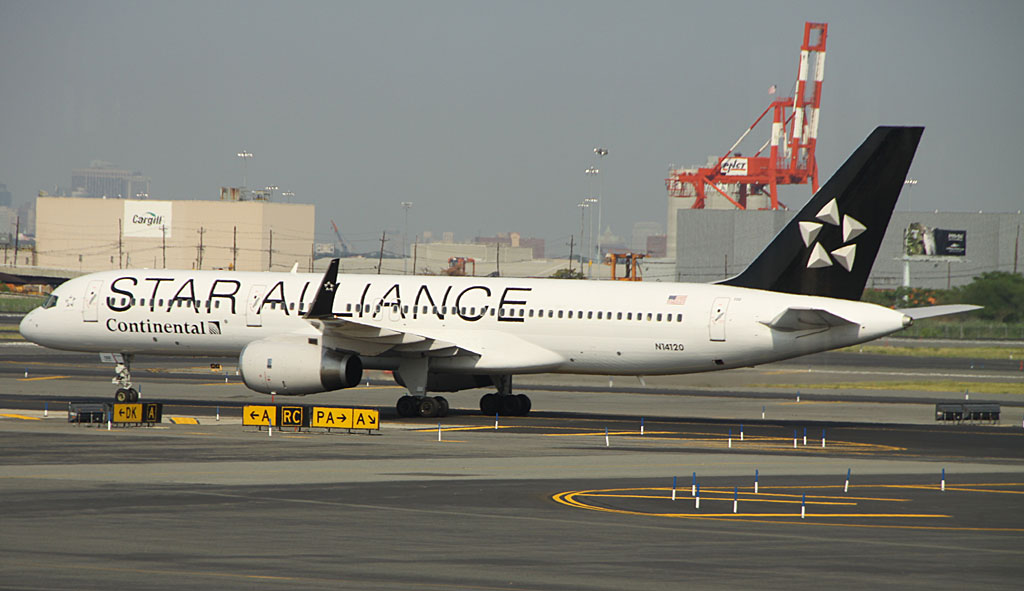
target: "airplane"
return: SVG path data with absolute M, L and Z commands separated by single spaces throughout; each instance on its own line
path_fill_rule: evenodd
M 747 268 L 734 277 L 711 284 L 430 276 L 340 275 L 336 258 L 323 275 L 292 272 L 236 272 L 151 269 L 105 271 L 74 278 L 56 288 L 45 303 L 25 316 L 19 330 L 27 340 L 50 348 L 116 354 L 116 401 L 139 400 L 130 378 L 134 355 L 236 356 L 244 385 L 258 393 L 299 396 L 356 387 L 365 369 L 392 370 L 396 382 L 408 390 L 395 404 L 399 417 L 447 415 L 448 400 L 430 393 L 494 387 L 479 400 L 482 414 L 525 415 L 533 408 L 529 396 L 512 393 L 513 375 L 543 373 L 643 376 L 703 372 L 752 366 L 862 343 L 902 330 L 918 319 L 967 312 L 979 306 L 955 305 L 895 310 L 859 301 L 923 131 L 923 127 L 878 127 Z

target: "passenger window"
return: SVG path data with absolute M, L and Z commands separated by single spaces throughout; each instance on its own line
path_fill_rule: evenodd
M 214 308 L 219 308 L 220 301 L 219 299 L 214 301 Z
M 560 310 L 558 312 L 558 318 L 563 318 L 563 312 L 564 311 Z
M 677 314 L 676 318 L 677 322 L 682 322 L 682 314 Z
M 624 315 L 620 312 L 618 313 L 617 314 L 617 318 L 618 320 L 622 320 L 623 316 Z
M 533 318 L 535 313 L 534 309 L 530 309 L 528 313 L 529 318 Z
M 597 319 L 603 319 L 603 316 L 601 311 L 597 312 Z
M 569 310 L 571 311 L 568 311 L 568 318 L 571 319 L 573 318 L 573 311 Z
M 632 313 L 627 313 L 627 315 L 626 319 L 628 320 L 632 320 Z

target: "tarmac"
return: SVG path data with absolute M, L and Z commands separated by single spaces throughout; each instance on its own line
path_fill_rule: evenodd
M 970 369 L 968 360 L 923 361 L 828 354 L 793 363 L 696 376 L 638 379 L 535 375 L 515 382 L 533 399 L 534 414 L 520 417 L 482 417 L 474 411 L 482 390 L 449 395 L 456 412 L 443 419 L 396 419 L 392 406 L 402 391 L 379 373 L 355 390 L 274 402 L 381 408 L 380 431 L 273 430 L 241 425 L 241 405 L 270 402 L 240 384 L 229 359 L 140 359 L 135 366 L 145 401 L 163 401 L 165 421 L 153 427 L 80 426 L 67 423 L 67 402 L 110 398 L 110 369 L 93 356 L 54 352 L 32 346 L 5 346 L 0 358 L 0 588 L 37 589 L 149 588 L 332 589 L 714 589 L 742 586 L 764 589 L 860 588 L 1017 589 L 1024 574 L 1024 402 L 1018 394 L 971 396 L 971 400 L 999 400 L 1004 410 L 999 424 L 947 424 L 934 421 L 934 403 L 963 398 L 960 392 L 837 390 L 814 386 L 849 376 L 964 374 L 966 380 L 1006 382 L 1024 378 L 1011 365 Z M 800 384 L 801 401 L 789 388 L 771 387 L 772 380 Z M 196 424 L 173 424 L 178 417 L 196 419 Z

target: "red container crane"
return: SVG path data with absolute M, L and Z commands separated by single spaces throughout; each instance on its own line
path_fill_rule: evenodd
M 768 197 L 768 206 L 763 209 L 779 209 L 777 185 L 812 183 L 812 193 L 819 189 L 818 172 L 815 154 L 819 120 L 828 24 L 806 22 L 794 96 L 774 100 L 723 156 L 711 167 L 672 170 L 665 183 L 671 197 L 694 198 L 692 209 L 704 209 L 709 190 L 720 194 L 738 209 L 747 209 L 747 199 L 753 195 L 764 195 Z M 740 143 L 753 131 L 769 112 L 773 113 L 770 139 L 753 156 L 745 157 L 735 152 Z M 767 157 L 761 154 L 771 145 Z

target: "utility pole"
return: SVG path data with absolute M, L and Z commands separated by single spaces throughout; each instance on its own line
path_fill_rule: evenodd
M 408 274 L 407 261 L 407 249 L 408 227 L 408 217 L 409 209 L 413 206 L 413 202 L 404 201 L 400 203 L 404 211 L 405 224 L 403 236 L 402 250 L 403 266 L 403 274 Z
M 166 268 L 167 264 L 166 263 L 166 225 L 162 224 L 161 228 L 162 232 L 162 250 L 163 268 Z
M 203 236 L 205 232 L 204 228 L 201 226 L 198 232 L 199 234 L 199 241 L 197 253 L 197 267 L 200 271 L 202 269 L 203 259 Z
M 377 274 L 380 275 L 381 273 L 382 261 L 383 255 L 384 245 L 386 241 L 386 231 L 382 231 L 382 235 L 378 261 Z
M 500 240 L 496 244 L 496 272 L 498 277 L 502 276 L 501 275 L 500 270 Z
M 574 235 L 570 234 L 570 246 L 569 261 L 569 265 L 570 277 L 572 273 L 573 258 L 574 246 Z
M 17 258 L 19 246 L 20 222 L 20 215 L 16 219 L 16 228 L 14 244 L 14 253 L 13 266 L 17 267 Z
M 268 271 L 272 270 L 273 240 L 273 232 L 271 228 L 269 231 L 268 262 Z
M 118 262 L 119 268 L 123 268 L 122 265 L 123 258 L 122 251 L 123 221 L 120 217 L 118 220 Z
M 418 250 L 418 235 L 414 244 L 413 255 L 413 262 L 412 271 L 415 276 L 416 270 Z
M 233 226 L 233 235 L 232 258 L 232 270 L 237 272 L 237 226 Z

